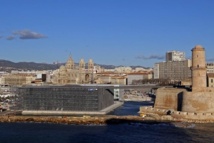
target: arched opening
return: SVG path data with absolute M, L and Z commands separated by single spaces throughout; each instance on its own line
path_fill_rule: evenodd
M 85 77 L 85 82 L 89 82 L 89 74 L 86 74 Z

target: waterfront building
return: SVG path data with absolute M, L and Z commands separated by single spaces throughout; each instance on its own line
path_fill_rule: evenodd
M 166 53 L 166 62 L 173 61 L 181 61 L 185 60 L 185 53 L 180 51 L 170 51 Z
M 20 110 L 24 110 L 29 111 L 29 110 L 36 111 L 44 111 L 42 110 L 51 111 L 99 111 L 114 104 L 114 102 L 113 87 L 107 86 L 90 86 L 71 85 L 67 86 L 31 86 L 21 87 L 17 89 L 17 93 L 19 97 L 20 97 L 16 108 Z
M 70 56 L 69 58 L 65 65 L 62 65 L 59 69 L 54 72 L 53 79 L 53 83 L 56 84 L 86 84 L 93 83 L 94 81 L 95 75 L 96 77 L 96 72 L 94 68 L 94 63 L 92 59 L 89 60 L 87 66 L 87 68 L 83 59 L 81 59 L 78 66 L 76 66 L 72 58 Z

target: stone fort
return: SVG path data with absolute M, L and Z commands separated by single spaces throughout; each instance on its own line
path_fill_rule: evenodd
M 198 45 L 192 49 L 192 65 L 191 69 L 192 73 L 192 91 L 187 91 L 186 89 L 174 88 L 159 88 L 156 92 L 156 98 L 155 100 L 154 109 L 164 109 L 174 111 L 186 112 L 191 113 L 204 113 L 202 114 L 210 113 L 214 113 L 214 88 L 210 87 L 207 87 L 206 70 L 205 50 L 202 46 Z

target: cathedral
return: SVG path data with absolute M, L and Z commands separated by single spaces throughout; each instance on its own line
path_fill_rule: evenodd
M 83 59 L 81 59 L 78 66 L 76 65 L 75 64 L 72 58 L 73 57 L 69 57 L 69 58 L 64 66 L 63 64 L 59 69 L 58 68 L 54 74 L 53 81 L 54 84 L 88 84 L 93 83 L 94 73 L 94 63 L 92 59 L 89 60 L 86 68 L 86 65 Z

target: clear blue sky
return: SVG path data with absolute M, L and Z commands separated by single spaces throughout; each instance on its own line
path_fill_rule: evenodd
M 0 59 L 10 60 L 15 62 L 26 61 L 49 63 L 56 61 L 63 62 L 67 61 L 70 54 L 77 63 L 82 57 L 87 62 L 91 57 L 95 63 L 102 64 L 122 65 L 126 66 L 135 65 L 147 66 L 152 67 L 154 63 L 164 61 L 166 51 L 176 50 L 186 52 L 186 57 L 191 57 L 191 50 L 195 45 L 199 44 L 205 47 L 206 51 L 207 60 L 211 61 L 214 60 L 214 0 L 0 0 Z

